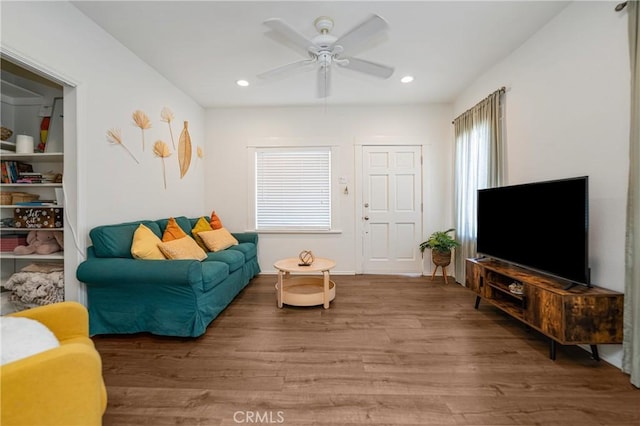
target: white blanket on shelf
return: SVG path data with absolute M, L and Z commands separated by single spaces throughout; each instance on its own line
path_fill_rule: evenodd
M 59 302 L 64 300 L 64 271 L 55 271 L 53 272 L 20 272 L 14 273 L 4 285 L 5 288 L 11 290 L 11 295 L 10 300 L 15 303 L 21 304 L 25 307 L 30 307 Z

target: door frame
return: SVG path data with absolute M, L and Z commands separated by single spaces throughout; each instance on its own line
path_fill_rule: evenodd
M 363 208 L 363 196 L 362 192 L 364 187 L 363 176 L 363 156 L 364 148 L 368 146 L 389 146 L 398 147 L 405 146 L 420 147 L 422 159 L 421 164 L 421 174 L 420 191 L 422 208 L 420 226 L 422 233 L 424 229 L 425 217 L 424 201 L 425 191 L 425 183 L 424 185 L 425 173 L 424 166 L 425 144 L 404 138 L 400 137 L 393 137 L 381 136 L 354 142 L 354 173 L 355 177 L 354 181 L 355 199 L 354 219 L 355 241 L 355 274 L 362 274 L 364 270 L 364 266 L 363 223 L 362 219 L 364 215 Z M 407 272 L 407 275 L 424 275 L 424 262 L 422 262 L 422 270 L 419 274 Z
M 63 175 L 63 190 L 65 195 L 64 222 L 65 239 L 64 256 L 64 299 L 71 301 L 77 301 L 86 306 L 88 305 L 85 285 L 77 280 L 75 273 L 78 266 L 85 258 L 87 243 L 86 239 L 80 239 L 80 235 L 88 235 L 86 228 L 86 185 L 88 169 L 84 144 L 79 144 L 77 140 L 88 140 L 87 120 L 87 87 L 78 79 L 64 74 L 45 63 L 15 50 L 9 46 L 2 44 L 0 48 L 0 56 L 6 60 L 56 83 L 63 87 L 64 110 L 63 126 L 64 144 L 63 150 L 65 157 Z

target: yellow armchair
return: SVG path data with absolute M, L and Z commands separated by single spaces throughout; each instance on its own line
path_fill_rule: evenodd
M 25 425 L 67 425 L 100 425 L 106 408 L 107 396 L 102 376 L 102 367 L 101 358 L 88 335 L 88 313 L 84 306 L 76 302 L 61 302 L 14 313 L 10 316 L 31 318 L 44 324 L 52 331 L 60 342 L 61 346 L 0 366 L 0 426 Z

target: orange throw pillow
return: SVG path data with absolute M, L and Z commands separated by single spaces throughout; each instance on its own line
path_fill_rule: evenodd
M 210 225 L 213 230 L 221 229 L 223 226 L 220 219 L 219 218 L 216 214 L 215 211 L 212 211 L 210 221 Z
M 166 228 L 163 234 L 162 241 L 165 242 L 176 240 L 188 236 L 176 222 L 175 218 L 171 217 L 168 221 Z

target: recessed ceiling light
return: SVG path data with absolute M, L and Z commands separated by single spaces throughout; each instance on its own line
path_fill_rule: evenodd
M 249 82 L 246 80 L 237 80 L 236 83 L 238 86 L 245 87 L 249 86 Z
M 414 77 L 409 75 L 402 77 L 400 81 L 403 83 L 409 83 L 413 81 L 414 81 Z

